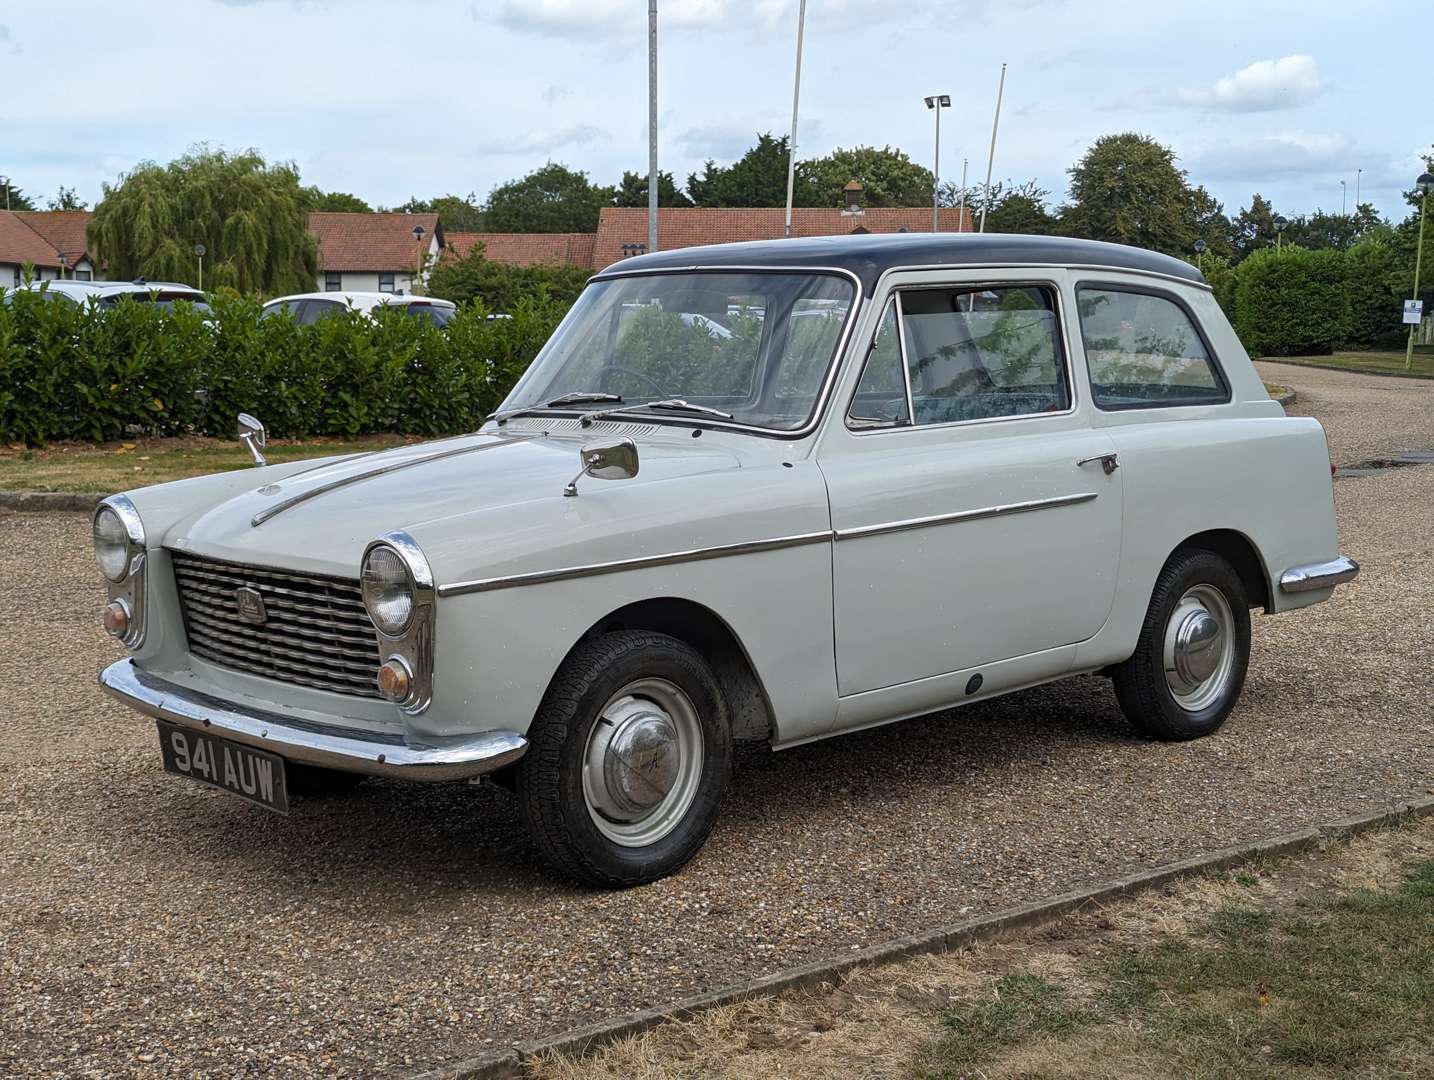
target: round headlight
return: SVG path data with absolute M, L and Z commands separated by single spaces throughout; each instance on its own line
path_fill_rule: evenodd
M 123 580 L 128 568 L 131 541 L 127 530 L 119 515 L 107 505 L 101 508 L 94 518 L 93 535 L 96 558 L 100 569 L 107 579 L 117 583 Z
M 407 628 L 413 616 L 414 604 L 414 590 L 406 564 L 394 549 L 382 545 L 371 548 L 365 560 L 361 572 L 362 597 L 370 617 L 379 630 L 391 636 L 397 636 Z

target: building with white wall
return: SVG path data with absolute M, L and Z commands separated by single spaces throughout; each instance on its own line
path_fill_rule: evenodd
M 308 224 L 318 243 L 318 273 L 316 287 L 323 291 L 371 291 L 410 294 L 420 289 L 445 246 L 443 230 L 437 214 L 312 212 Z

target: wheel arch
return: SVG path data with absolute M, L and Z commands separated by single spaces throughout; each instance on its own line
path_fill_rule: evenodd
M 658 597 L 633 602 L 616 609 L 595 622 L 577 640 L 564 658 L 564 665 L 574 649 L 595 637 L 621 630 L 645 630 L 665 634 L 683 641 L 697 651 L 711 667 L 726 702 L 733 740 L 769 740 L 776 732 L 775 718 L 769 696 L 743 644 L 727 622 L 709 607 L 691 600 L 677 597 Z
M 1255 543 L 1244 533 L 1231 529 L 1214 529 L 1195 534 L 1182 541 L 1171 553 L 1172 557 L 1181 551 L 1204 550 L 1220 556 L 1231 565 L 1239 576 L 1252 606 L 1259 605 L 1268 613 L 1272 605 L 1272 587 L 1264 562 Z

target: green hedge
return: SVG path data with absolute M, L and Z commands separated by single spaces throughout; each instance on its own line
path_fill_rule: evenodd
M 238 411 L 256 413 L 275 436 L 346 435 L 386 432 L 438 435 L 472 430 L 503 398 L 565 313 L 566 305 L 541 296 L 514 303 L 507 318 L 491 319 L 482 304 L 466 305 L 446 329 L 395 310 L 380 310 L 375 318 L 343 313 L 302 328 L 286 318 L 260 318 L 258 302 L 216 294 L 209 317 L 181 304 L 170 312 L 150 304 L 125 301 L 107 311 L 80 307 L 21 290 L 0 301 L 0 442 L 38 445 L 57 440 L 111 440 L 134 434 L 233 436 Z
M 1221 270 L 1210 281 L 1247 350 L 1254 356 L 1282 356 L 1326 354 L 1338 349 L 1365 348 L 1386 343 L 1400 334 L 1400 304 L 1395 291 L 1398 255 L 1386 242 L 1370 241 L 1345 250 L 1329 249 L 1310 250 L 1294 246 L 1257 251 L 1231 270 Z

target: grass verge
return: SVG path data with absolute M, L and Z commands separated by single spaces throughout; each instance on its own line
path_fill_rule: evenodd
M 0 449 L 0 491 L 114 492 L 205 474 L 250 467 L 252 460 L 247 450 L 238 442 L 204 438 L 165 438 L 102 444 L 60 443 L 40 450 L 15 447 Z M 271 440 L 265 452 L 270 463 L 365 452 L 404 444 L 402 436 L 376 436 L 356 439 Z
M 1258 359 L 1274 363 L 1285 362 L 1350 371 L 1400 375 L 1412 374 L 1417 376 L 1434 377 L 1434 351 L 1415 350 L 1410 371 L 1405 370 L 1405 353 L 1401 351 L 1343 351 L 1327 355 L 1287 357 L 1264 356 Z
M 853 972 L 823 987 L 745 1001 L 667 1023 L 579 1058 L 552 1054 L 526 1064 L 527 1076 L 543 1080 L 820 1079 L 856 1075 L 868 1080 L 1101 1077 L 1122 1080 L 1159 1076 L 1286 1078 L 1434 1076 L 1434 843 L 1434 818 L 1427 818 L 1291 857 L 1179 882 L 976 947 Z

